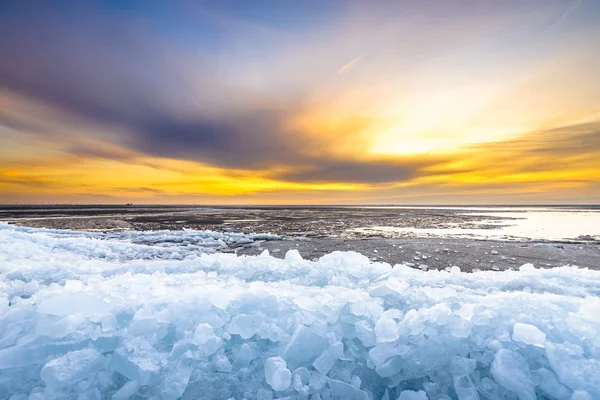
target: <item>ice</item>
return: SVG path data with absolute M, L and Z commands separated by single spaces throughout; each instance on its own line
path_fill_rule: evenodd
M 213 361 L 216 371 L 230 373 L 233 369 L 233 367 L 227 356 L 223 354 L 216 354 L 213 359 Z
M 147 341 L 142 338 L 136 338 L 129 341 L 125 341 L 122 346 L 115 350 L 111 360 L 112 367 L 116 371 L 120 373 L 128 379 L 137 381 L 142 385 L 146 385 L 158 378 L 161 367 L 161 363 L 160 356 L 156 353 L 151 345 Z
M 397 340 L 400 336 L 400 330 L 398 324 L 391 318 L 382 316 L 377 322 L 374 329 L 376 337 L 378 342 L 393 342 Z
M 193 338 L 193 342 L 199 346 L 203 351 L 204 355 L 211 355 L 219 349 L 221 345 L 221 339 L 217 337 L 214 333 L 214 329 L 208 324 L 204 323 L 200 323 L 197 327 L 194 332 Z
M 68 293 L 57 295 L 44 300 L 37 307 L 39 313 L 60 316 L 65 316 L 79 314 L 89 317 L 96 316 L 103 316 L 110 312 L 110 305 L 100 299 L 84 293 Z
M 297 249 L 291 249 L 293 250 L 288 250 L 285 256 L 285 260 L 289 262 L 301 262 L 304 260 Z
M 286 366 L 285 360 L 280 357 L 270 357 L 265 362 L 265 374 L 266 382 L 276 391 L 282 391 L 286 389 L 290 386 L 291 382 L 291 372 Z
M 242 344 L 235 358 L 232 369 L 237 370 L 248 367 L 255 356 L 254 351 L 246 344 Z
M 514 392 L 519 398 L 519 400 L 535 400 L 536 398 L 534 385 L 530 378 L 529 368 L 524 358 L 518 353 L 514 351 L 505 349 L 499 349 L 491 366 L 491 373 L 495 380 L 501 385 L 510 391 Z
M 585 390 L 597 397 L 600 398 L 600 359 L 592 357 L 585 357 L 584 351 L 578 346 L 565 342 L 562 344 L 550 344 L 546 346 L 546 355 L 550 365 L 559 378 L 562 383 L 573 390 Z
M 53 389 L 62 387 L 74 383 L 101 369 L 104 360 L 102 354 L 95 350 L 91 349 L 82 350 L 69 352 L 62 356 L 52 360 L 45 364 L 41 371 L 41 377 L 47 386 Z
M 240 335 L 244 339 L 249 339 L 256 334 L 264 323 L 264 317 L 260 314 L 242 314 L 232 318 L 227 331 L 231 334 L 236 334 Z
M 351 252 L 334 252 L 314 261 L 304 260 L 294 251 L 284 260 L 266 254 L 256 257 L 219 253 L 223 246 L 256 241 L 260 236 L 192 231 L 93 233 L 15 227 L 0 223 L 0 399 L 135 399 L 303 399 L 310 400 L 427 398 L 433 400 L 535 399 L 578 400 L 600 399 L 600 271 L 571 267 L 540 269 L 528 264 L 515 271 L 462 273 L 456 268 L 445 271 L 412 269 L 407 266 L 371 262 L 367 257 Z
M 273 400 L 273 393 L 270 391 L 262 388 L 258 390 L 256 397 L 257 400 Z
M 513 337 L 512 335 L 514 341 L 520 342 L 542 348 L 545 347 L 546 335 L 536 327 L 532 325 L 521 323 L 516 323 L 513 328 Z
M 592 396 L 587 392 L 582 390 L 575 390 L 572 395 L 571 400 L 593 400 Z
M 327 339 L 313 330 L 303 325 L 299 325 L 296 329 L 283 353 L 283 357 L 291 368 L 309 365 L 327 348 L 329 344 Z
M 399 397 L 398 396 L 398 400 L 429 400 L 429 399 L 425 391 L 419 391 L 405 390 L 407 391 L 402 391 Z
M 128 381 L 116 392 L 112 395 L 112 400 L 126 400 L 130 398 L 138 391 L 139 385 L 137 381 Z
M 333 379 L 329 379 L 328 381 L 331 392 L 331 396 L 333 400 L 368 400 L 369 398 L 368 393 L 362 390 L 356 388 L 350 384 Z
M 315 369 L 320 373 L 326 375 L 331 369 L 339 358 L 343 357 L 343 347 L 340 352 L 338 345 L 333 345 L 324 351 L 312 364 Z M 343 346 L 341 343 L 338 344 Z
M 183 394 L 188 385 L 190 377 L 194 369 L 190 360 L 184 359 L 178 363 L 165 368 L 161 376 L 161 389 L 160 391 L 162 399 L 169 400 L 175 400 L 180 398 Z

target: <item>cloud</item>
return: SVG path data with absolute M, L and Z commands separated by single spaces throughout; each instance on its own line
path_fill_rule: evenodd
M 78 7 L 75 11 L 58 11 L 54 8 L 43 6 L 36 10 L 15 8 L 10 7 L 0 25 L 0 87 L 53 108 L 59 112 L 55 118 L 61 126 L 78 126 L 73 139 L 64 138 L 68 151 L 82 156 L 129 160 L 137 153 L 150 156 L 197 161 L 224 168 L 243 169 L 268 169 L 273 166 L 284 165 L 292 169 L 312 165 L 311 169 L 289 174 L 283 178 L 303 181 L 378 182 L 407 179 L 416 173 L 415 167 L 402 165 L 394 160 L 363 161 L 358 160 L 336 161 L 328 157 L 340 140 L 328 137 L 327 132 L 309 133 L 289 126 L 288 122 L 303 106 L 302 94 L 290 92 L 283 98 L 245 88 L 239 84 L 233 84 L 203 57 L 192 57 L 182 48 L 154 35 L 151 24 L 115 16 L 106 12 Z M 111 141 L 116 146 L 95 148 L 82 144 L 84 135 L 92 135 L 92 139 Z M 351 127 L 342 133 L 347 141 L 354 133 Z M 341 69 L 347 69 L 360 60 L 360 55 Z
M 355 160 L 324 159 L 313 161 L 309 167 L 301 168 L 296 171 L 288 172 L 276 175 L 275 178 L 293 182 L 326 183 L 344 182 L 353 183 L 362 183 L 375 184 L 406 181 L 418 176 L 420 168 L 427 164 L 427 162 L 416 160 L 410 160 L 402 162 L 394 159 L 370 160 Z
M 353 59 L 341 67 L 337 72 L 339 74 L 341 74 L 345 72 L 351 68 L 363 59 L 363 55 L 361 55 Z
M 537 26 L 547 21 L 547 12 L 524 6 L 530 13 L 501 12 L 491 14 L 486 7 L 474 8 L 472 20 L 462 21 L 454 7 L 439 8 L 412 4 L 404 15 L 384 9 L 367 16 L 362 9 L 349 19 L 344 13 L 335 24 L 293 36 L 287 30 L 250 28 L 261 32 L 255 36 L 240 35 L 238 31 L 215 33 L 219 18 L 211 28 L 182 19 L 174 7 L 173 14 L 160 19 L 155 15 L 94 8 L 88 3 L 73 2 L 69 8 L 44 4 L 31 7 L 20 1 L 3 5 L 0 17 L 0 91 L 27 99 L 54 111 L 32 115 L 8 113 L 10 105 L 0 105 L 0 121 L 18 130 L 30 129 L 61 141 L 66 151 L 84 158 L 100 158 L 161 167 L 142 160 L 145 156 L 194 161 L 230 170 L 254 170 L 258 175 L 299 183 L 324 183 L 343 182 L 378 185 L 430 177 L 426 169 L 439 168 L 432 175 L 465 175 L 494 170 L 512 171 L 560 168 L 551 158 L 582 165 L 568 157 L 586 157 L 588 166 L 598 144 L 598 134 L 589 128 L 569 128 L 569 133 L 549 132 L 482 147 L 465 156 L 466 167 L 444 171 L 441 165 L 448 159 L 419 156 L 412 158 L 370 156 L 369 145 L 383 125 L 401 126 L 390 134 L 400 148 L 404 134 L 418 142 L 421 126 L 435 122 L 441 139 L 452 138 L 472 113 L 489 122 L 491 115 L 465 100 L 494 92 L 486 85 L 470 96 L 467 85 L 474 74 L 486 83 L 499 83 L 498 77 L 520 70 L 503 67 L 518 59 L 518 67 L 528 46 L 500 46 L 494 41 L 525 37 L 522 20 L 534 15 Z M 507 121 L 515 108 L 530 120 L 532 94 L 492 104 L 499 121 Z M 368 52 L 370 62 L 361 64 L 352 82 L 330 73 L 351 56 Z M 341 128 L 296 126 L 290 123 L 300 115 L 330 113 Z M 361 54 L 337 70 L 341 75 L 362 61 Z M 421 29 L 423 21 L 434 21 L 435 29 Z M 367 123 L 356 123 L 365 112 Z M 235 29 L 246 29 L 244 24 L 235 23 Z M 98 146 L 94 143 L 109 143 L 114 146 Z M 551 110 L 565 108 L 562 102 Z M 539 107 L 547 115 L 546 103 Z M 227 36 L 225 48 L 220 35 Z
M 4 174 L 0 174 L 0 183 L 25 186 L 31 188 L 31 187 L 36 188 L 54 189 L 71 187 L 71 185 L 66 184 L 58 182 L 50 177 L 40 176 L 11 176 Z M 84 184 L 80 184 L 77 186 L 90 187 L 93 185 Z
M 585 123 L 569 125 L 552 129 L 530 132 L 509 140 L 472 146 L 471 149 L 477 151 L 473 155 L 482 162 L 480 170 L 488 168 L 500 168 L 512 173 L 523 172 L 584 170 L 590 168 L 600 170 L 600 165 L 597 161 L 600 157 L 600 122 Z

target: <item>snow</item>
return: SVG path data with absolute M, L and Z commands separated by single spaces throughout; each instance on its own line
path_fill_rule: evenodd
M 314 261 L 305 260 L 294 250 L 284 259 L 219 253 L 227 244 L 258 240 L 248 235 L 192 231 L 111 233 L 107 234 L 22 228 L 0 223 L 0 399 L 112 398 L 187 399 L 395 399 L 525 400 L 541 398 L 586 400 L 600 397 L 600 272 L 572 267 L 538 269 L 528 264 L 516 271 L 468 273 L 419 269 L 371 262 L 367 257 L 351 252 L 334 252 Z

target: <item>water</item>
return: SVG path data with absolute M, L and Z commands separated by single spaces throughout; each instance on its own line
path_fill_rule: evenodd
M 485 207 L 445 208 L 439 207 L 438 210 L 452 210 L 472 216 L 479 216 L 484 219 L 466 224 L 450 222 L 443 227 L 433 228 L 378 226 L 359 228 L 355 231 L 366 233 L 370 232 L 401 233 L 417 236 L 454 237 L 466 238 L 510 240 L 546 240 L 551 241 L 600 240 L 600 212 L 594 209 L 585 209 L 553 208 L 548 207 L 542 208 L 523 208 Z M 486 226 L 485 228 L 473 227 L 472 226 Z

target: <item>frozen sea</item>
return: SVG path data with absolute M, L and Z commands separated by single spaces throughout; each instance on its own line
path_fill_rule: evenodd
M 406 244 L 426 232 L 425 246 L 438 242 L 441 253 L 453 252 L 452 244 L 461 243 L 470 251 L 479 239 L 490 247 L 487 256 L 501 258 L 507 242 L 526 251 L 536 249 L 598 251 L 598 232 L 582 223 L 593 219 L 597 209 L 480 210 L 386 209 L 255 211 L 174 210 L 163 212 L 136 210 L 127 216 L 110 208 L 103 216 L 79 209 L 75 212 L 37 210 L 35 215 L 3 210 L 7 222 L 0 223 L 0 399 L 284 399 L 517 400 L 550 399 L 579 400 L 600 399 L 600 270 L 571 264 L 546 268 L 525 262 L 502 271 L 489 270 L 467 273 L 456 267 L 419 269 L 407 262 L 390 263 L 352 251 L 333 251 L 311 259 L 293 244 L 355 239 L 375 246 L 391 239 Z M 556 222 L 556 213 L 587 216 L 570 227 L 564 218 L 561 228 L 536 234 L 530 228 L 539 212 Z M 450 237 L 469 233 L 452 231 L 459 228 L 503 232 L 500 237 Z M 239 226 L 274 226 L 292 216 L 287 228 L 232 231 Z M 83 227 L 90 220 L 87 230 L 45 228 L 34 225 L 70 224 Z M 322 216 L 326 223 L 310 231 L 309 215 Z M 369 233 L 355 233 L 356 229 L 381 229 L 389 230 L 372 240 Z M 155 226 L 160 218 L 169 230 L 131 229 Z M 194 214 L 198 224 L 185 229 L 177 221 L 190 221 Z M 389 228 L 425 229 L 411 233 Z M 247 255 L 237 249 L 256 251 L 257 255 Z M 276 245 L 280 252 L 269 253 Z

